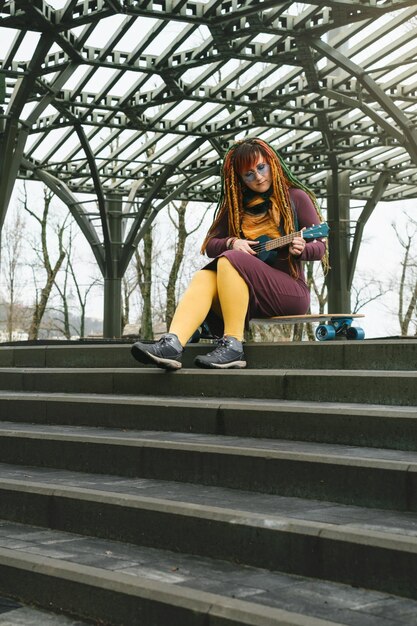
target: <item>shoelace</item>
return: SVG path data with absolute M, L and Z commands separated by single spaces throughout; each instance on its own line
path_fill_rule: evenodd
M 161 345 L 167 344 L 171 344 L 173 340 L 171 339 L 173 338 L 165 337 L 161 337 L 159 341 Z
M 217 346 L 215 350 L 216 351 L 221 351 L 227 348 L 229 343 L 228 340 L 223 337 L 223 338 L 217 340 Z

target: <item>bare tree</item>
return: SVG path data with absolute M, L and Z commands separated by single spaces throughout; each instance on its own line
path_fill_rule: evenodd
M 352 296 L 352 312 L 353 314 L 357 313 L 367 305 L 372 302 L 384 296 L 390 291 L 390 287 L 384 286 L 383 282 L 358 273 L 357 278 L 352 286 L 351 294 Z
M 129 323 L 130 313 L 130 299 L 132 295 L 136 289 L 138 285 L 136 276 L 132 277 L 130 274 L 125 274 L 122 281 L 122 329 Z
M 12 342 L 13 334 L 17 324 L 21 322 L 21 316 L 22 308 L 18 303 L 24 284 L 21 278 L 22 258 L 21 260 L 22 246 L 25 236 L 25 222 L 21 213 L 17 210 L 13 216 L 11 221 L 9 220 L 3 229 L 2 238 L 2 274 L 4 278 L 6 307 L 6 329 L 8 340 Z
M 153 227 L 150 227 L 148 231 L 144 236 L 142 241 L 143 245 L 142 249 L 143 253 L 142 256 L 137 249 L 134 256 L 137 279 L 137 284 L 140 290 L 142 299 L 142 307 L 141 316 L 140 335 L 143 339 L 152 340 L 154 336 L 153 334 L 152 315 L 152 273 L 153 251 Z
M 41 323 L 58 273 L 66 256 L 64 245 L 64 235 L 67 225 L 67 221 L 69 213 L 62 223 L 56 226 L 55 231 L 58 247 L 58 256 L 55 262 L 51 262 L 51 256 L 48 244 L 48 238 L 50 209 L 53 196 L 52 192 L 44 188 L 43 193 L 43 209 L 40 217 L 33 211 L 29 208 L 27 190 L 24 185 L 23 209 L 36 220 L 40 228 L 41 238 L 41 249 L 35 249 L 42 267 L 45 272 L 43 288 L 41 287 L 39 295 L 37 289 L 33 313 L 29 330 L 29 340 L 33 340 L 38 338 Z
M 188 237 L 198 231 L 208 211 L 212 205 L 208 206 L 203 213 L 196 226 L 190 230 L 187 230 L 186 223 L 186 214 L 189 201 L 182 201 L 178 204 L 172 202 L 168 210 L 169 218 L 175 229 L 176 238 L 175 236 L 174 255 L 166 285 L 166 308 L 165 317 L 166 327 L 169 328 L 177 305 L 177 286 L 180 269 L 184 259 L 184 254 L 186 242 Z
M 67 256 L 66 264 L 64 268 L 64 278 L 62 287 L 56 280 L 55 282 L 55 286 L 59 294 L 61 301 L 61 307 L 56 311 L 63 317 L 57 321 L 56 328 L 64 335 L 66 339 L 70 339 L 72 334 L 70 320 L 70 310 L 68 289 L 69 277 L 69 257 Z
M 306 280 L 308 287 L 318 306 L 318 313 L 321 314 L 325 313 L 325 309 L 328 299 L 328 291 L 322 264 L 311 261 L 305 263 L 306 276 Z M 307 337 L 309 341 L 315 341 L 315 333 L 312 323 L 307 323 L 305 326 Z M 294 330 L 294 339 L 297 340 L 302 338 L 302 327 L 301 329 L 296 326 Z
M 79 281 L 76 278 L 76 277 L 72 263 L 70 263 L 70 269 L 73 279 L 75 290 L 77 297 L 80 311 L 79 324 L 78 334 L 81 338 L 85 336 L 85 330 L 86 312 L 87 300 L 89 295 L 91 291 L 100 281 L 99 277 L 92 278 L 82 291 Z
M 321 264 L 310 261 L 305 264 L 306 272 L 306 278 L 307 284 L 310 290 L 314 295 L 318 304 L 318 313 L 324 313 L 328 298 L 327 287 Z
M 415 327 L 415 333 L 417 336 L 417 312 L 416 308 L 417 302 L 417 256 L 416 249 L 417 221 L 406 214 L 407 220 L 406 233 L 400 233 L 396 224 L 392 224 L 398 240 L 403 250 L 403 257 L 401 263 L 402 268 L 401 273 L 398 294 L 398 318 L 402 335 L 407 335 L 409 331 L 410 323 L 413 323 Z
M 69 293 L 70 266 L 71 262 L 73 241 L 72 223 L 69 228 L 69 234 L 68 241 L 65 247 L 66 257 L 66 263 L 62 266 L 63 280 L 62 287 L 59 283 L 57 279 L 55 279 L 55 285 L 61 300 L 61 307 L 57 312 L 63 317 L 58 321 L 57 328 L 64 335 L 66 339 L 70 339 L 72 334 L 70 319 L 70 306 L 69 302 L 70 298 Z
M 142 302 L 140 329 L 140 335 L 143 339 L 152 340 L 154 336 L 153 334 L 152 315 L 152 304 L 151 300 L 152 296 L 153 250 L 153 238 L 154 228 L 151 224 L 142 239 L 141 246 L 141 253 L 136 248 L 133 261 L 135 270 L 136 278 L 132 280 L 124 282 L 124 310 L 122 319 L 126 324 L 129 319 L 129 299 L 136 286 L 138 286 L 141 294 Z M 149 167 L 152 168 L 152 163 L 151 159 L 155 152 L 157 147 L 157 142 L 147 147 L 146 153 L 149 160 Z M 146 132 L 145 134 L 146 141 L 151 137 Z M 145 223 L 149 213 L 144 218 Z
M 56 309 L 60 316 L 56 324 L 55 328 L 68 339 L 75 334 L 81 337 L 85 337 L 85 331 L 86 309 L 88 296 L 93 288 L 96 286 L 100 279 L 97 277 L 91 278 L 86 286 L 81 285 L 78 275 L 74 267 L 73 250 L 73 245 L 77 234 L 74 235 L 72 229 L 73 223 L 71 223 L 68 236 L 65 247 L 66 259 L 55 281 L 55 285 L 61 300 L 61 306 Z M 61 285 L 57 279 L 59 275 L 64 276 Z M 78 305 L 71 305 L 71 301 L 74 300 L 74 295 Z M 74 311 L 71 316 L 71 309 Z

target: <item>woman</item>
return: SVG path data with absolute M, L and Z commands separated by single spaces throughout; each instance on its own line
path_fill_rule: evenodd
M 225 155 L 222 171 L 222 190 L 215 217 L 202 246 L 202 252 L 214 259 L 195 275 L 177 308 L 168 333 L 154 344 L 134 343 L 131 354 L 141 363 L 153 363 L 164 369 L 181 369 L 181 357 L 185 345 L 194 332 L 207 318 L 210 329 L 222 337 L 213 351 L 195 359 L 195 365 L 205 368 L 242 368 L 246 366 L 243 345 L 244 330 L 251 318 L 304 314 L 309 309 L 310 297 L 303 273 L 301 261 L 322 260 L 326 255 L 326 243 L 318 239 L 308 242 L 301 236 L 295 236 L 289 244 L 279 249 L 274 258 L 264 261 L 257 257 L 258 238 L 265 235 L 272 239 L 291 234 L 320 222 L 316 198 L 313 193 L 291 174 L 279 156 L 267 142 L 257 138 L 237 142 Z

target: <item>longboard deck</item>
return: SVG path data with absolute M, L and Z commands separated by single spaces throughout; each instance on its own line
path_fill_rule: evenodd
M 365 317 L 365 314 L 311 314 L 288 316 L 278 316 L 267 318 L 255 318 L 250 321 L 258 322 L 279 323 L 290 324 L 314 322 L 320 322 L 328 320 L 352 319 Z

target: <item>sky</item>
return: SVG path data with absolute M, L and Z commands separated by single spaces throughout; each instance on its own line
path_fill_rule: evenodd
M 365 227 L 364 238 L 358 260 L 357 272 L 358 276 L 364 275 L 379 280 L 386 285 L 393 282 L 393 289 L 381 298 L 370 303 L 361 310 L 367 316 L 359 322 L 364 329 L 368 338 L 399 335 L 400 331 L 398 319 L 398 288 L 401 269 L 401 261 L 403 257 L 403 250 L 392 227 L 392 221 L 396 223 L 399 233 L 406 233 L 406 229 L 409 222 L 407 215 L 417 222 L 417 200 L 406 200 L 402 202 L 379 202 Z M 417 258 L 417 232 L 413 242 L 413 255 Z

